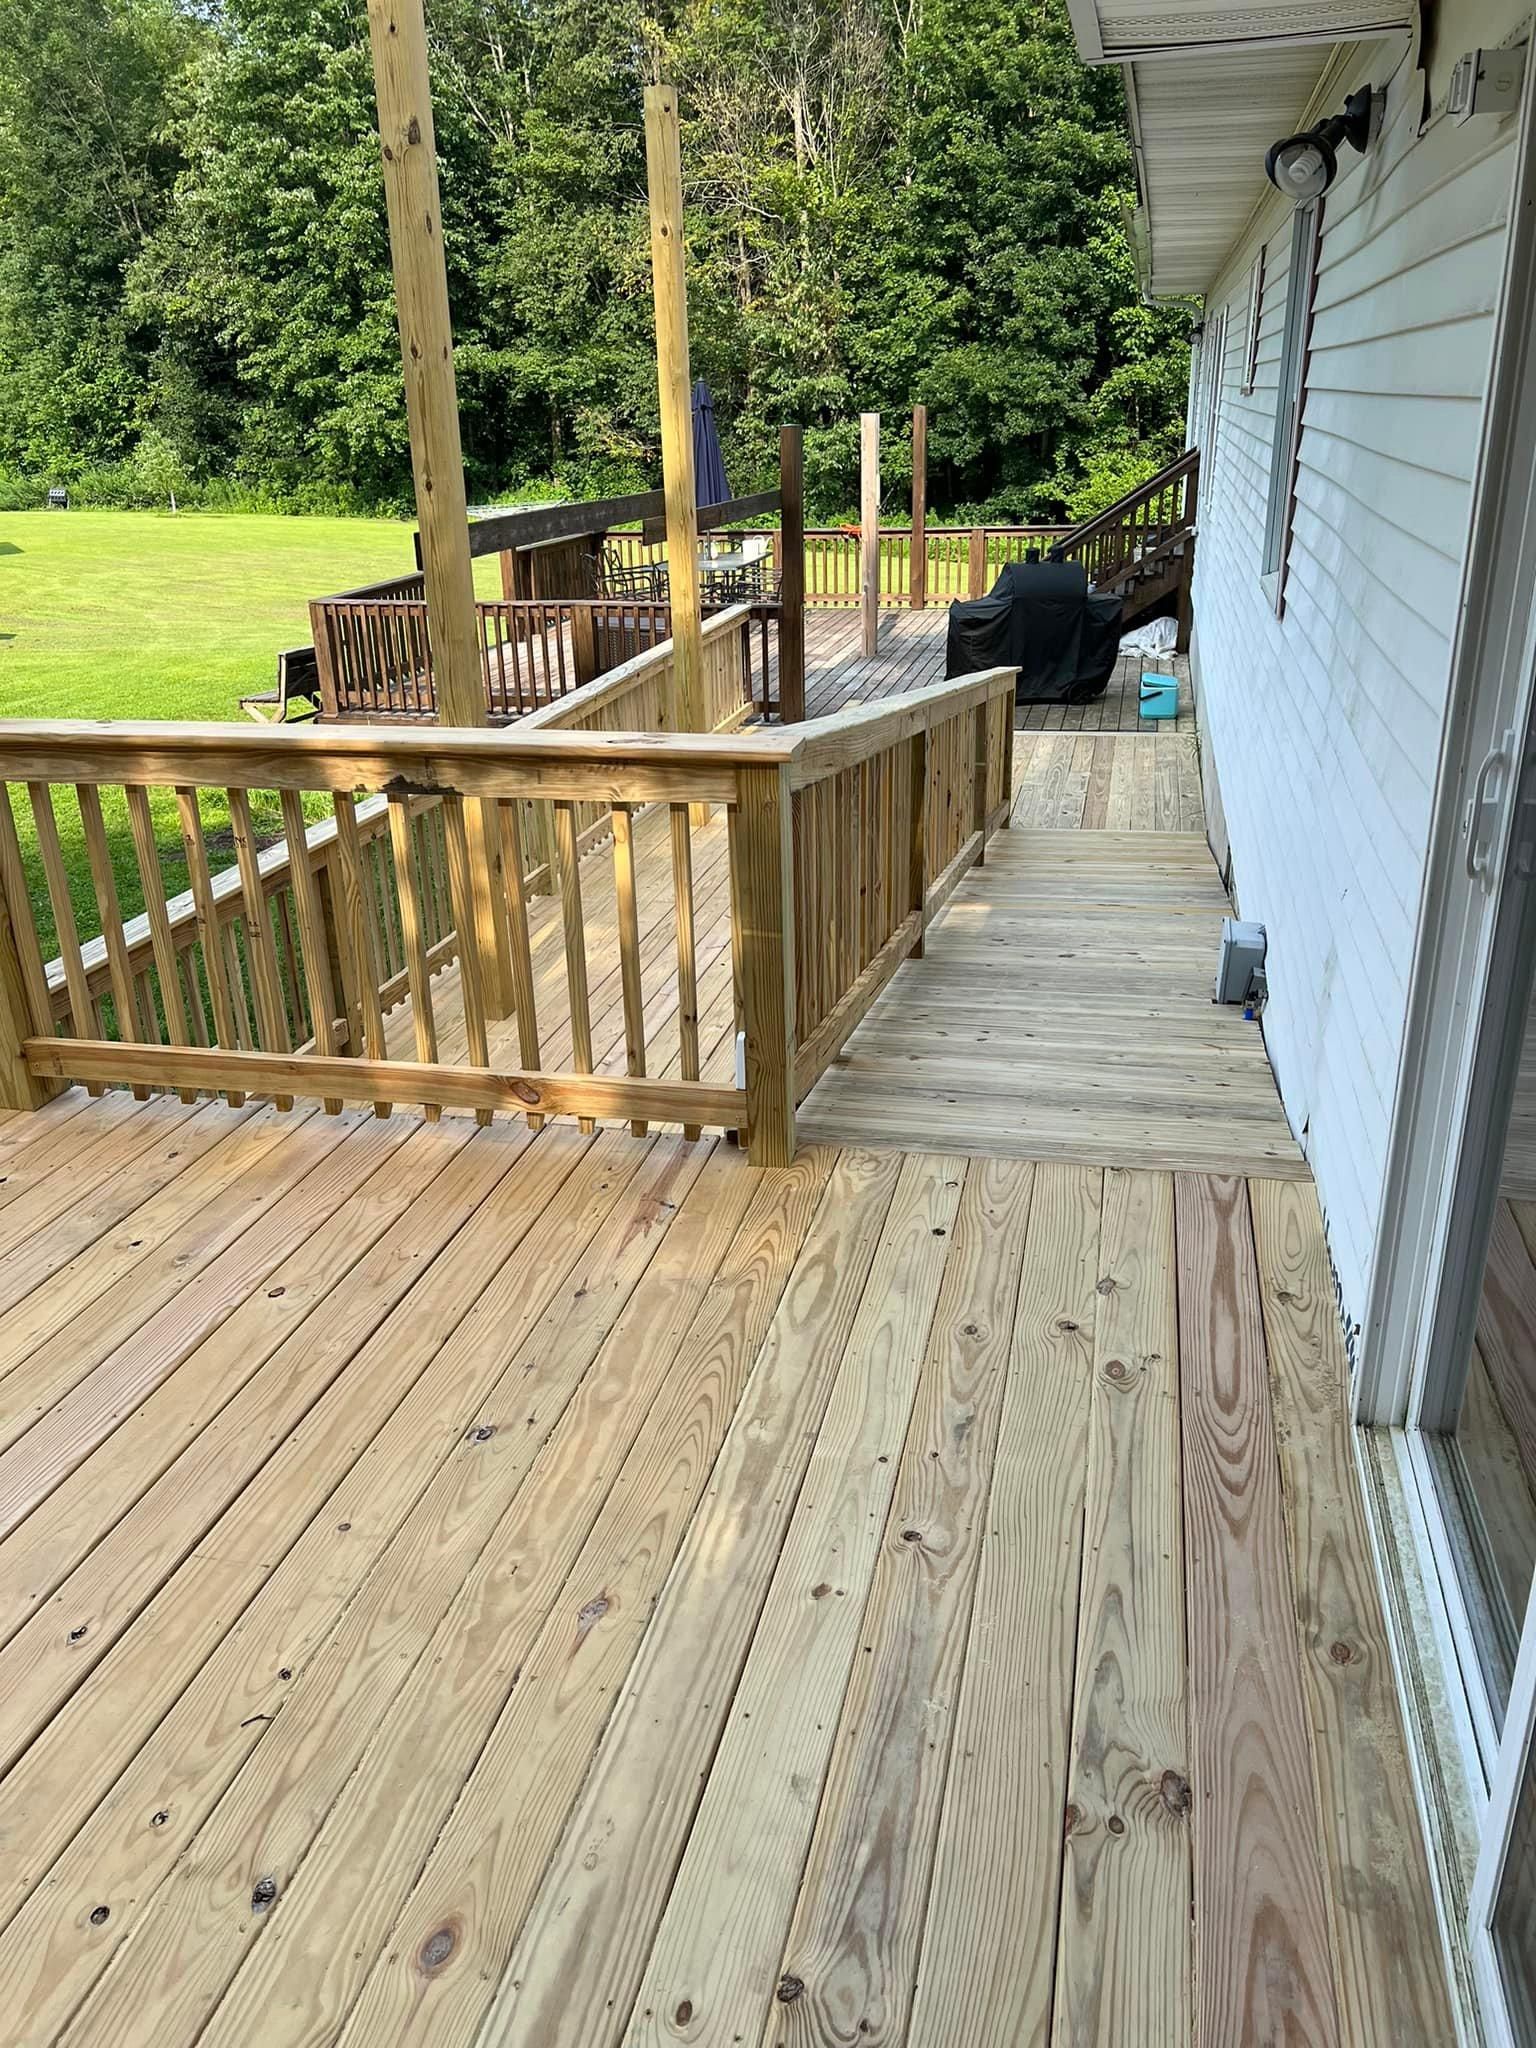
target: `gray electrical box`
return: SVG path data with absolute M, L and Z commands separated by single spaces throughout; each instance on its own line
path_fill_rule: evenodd
M 1266 943 L 1265 927 L 1258 923 L 1229 918 L 1223 920 L 1221 947 L 1214 994 L 1214 1001 L 1225 1004 L 1241 1004 L 1262 991 Z
M 1458 124 L 1480 116 L 1504 117 L 1518 111 L 1527 52 L 1525 43 L 1502 49 L 1476 49 L 1466 52 L 1456 63 L 1447 92 L 1447 111 Z

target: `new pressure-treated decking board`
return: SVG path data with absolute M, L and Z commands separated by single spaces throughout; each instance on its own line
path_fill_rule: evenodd
M 1340 2040 L 1318 1833 L 1317 1786 L 1302 1695 L 1296 1620 L 1246 1188 L 1238 1177 L 1176 1178 L 1184 1495 L 1184 1559 L 1190 1645 L 1189 1728 L 1195 1856 L 1194 1929 L 1196 2026 L 1201 2041 L 1303 2041 L 1324 2048 Z
M 974 1161 L 967 1171 L 924 1364 L 861 1629 L 822 1801 L 784 1950 L 783 1977 L 804 1987 L 764 2029 L 771 2041 L 817 2048 L 827 2038 L 898 2040 L 906 2030 L 923 1928 L 998 1428 L 1006 1384 L 1035 1169 L 1022 1161 Z
M 762 2022 L 762 1985 L 792 1977 L 806 1988 L 782 2021 L 786 2035 L 815 2037 L 825 2008 L 842 2004 L 839 1991 L 798 1948 L 790 1927 L 817 1815 L 801 1788 L 825 1779 L 860 1642 L 873 1666 L 881 1627 L 872 1590 L 883 1582 L 892 1500 L 911 1488 L 912 1439 L 921 1373 L 932 1397 L 952 1351 L 939 1324 L 950 1320 L 940 1298 L 950 1265 L 943 1233 L 956 1235 L 958 1289 L 978 1261 L 994 1286 L 1007 1284 L 1008 1261 L 989 1261 L 977 1240 L 987 1200 L 981 1184 L 966 1203 L 963 1162 L 931 1162 L 924 1207 L 914 1211 L 909 1261 L 887 1294 L 894 1313 L 866 1326 L 867 1351 L 853 1345 L 822 1424 L 805 1482 L 804 1501 L 779 1560 L 677 1882 L 673 1885 L 630 2025 L 637 2042 L 666 2041 L 683 2002 L 715 2034 L 752 2039 Z M 978 1310 L 971 1345 L 1006 1344 L 1012 1302 L 983 1322 Z M 1031 1168 L 1017 1170 L 1013 1191 L 1024 1198 L 1013 1218 L 987 1217 L 1022 1238 Z M 824 1802 L 821 1812 L 844 1815 L 843 1802 Z M 861 1999 L 852 2020 L 867 2016 Z
M 1179 1448 L 1180 1362 L 1176 1324 L 1173 1202 L 1167 1176 L 1111 1170 L 1104 1177 L 1092 1377 L 1089 1396 L 1083 1570 L 1080 1592 L 1053 2041 L 1076 2048 L 1112 2048 L 1123 2039 L 1183 2041 L 1191 2024 L 1189 1782 Z
M 1047 2039 L 1052 2012 L 1081 1562 L 1089 1395 L 1097 1308 L 1102 1174 L 1088 1167 L 1041 1164 L 1034 1168 L 1031 1208 L 967 1654 L 956 1714 L 910 2037 L 930 2048 L 1004 2048 Z
M 1292 1999 L 1313 2038 L 1361 2047 L 1446 2039 L 1435 1934 L 1352 1463 L 1322 1228 L 1308 1187 L 1180 1178 L 1156 1172 L 900 1152 L 817 1154 L 765 1176 L 724 1145 L 412 1118 L 341 1120 L 281 1118 L 324 1152 L 296 1189 L 353 1154 L 373 1167 L 278 1264 L 252 1259 L 221 1323 L 125 1405 L 103 1441 L 0 1545 L 0 1689 L 19 1754 L 0 1784 L 0 1991 L 14 2038 L 70 2048 L 479 2048 L 866 2041 L 912 2048 L 1003 2048 L 1019 2041 L 1283 2039 L 1242 2003 Z M 135 1266 L 108 1279 L 98 1308 L 114 1354 L 146 1319 Z M 243 1162 L 259 1109 L 194 1113 Z M 1259 1686 L 1234 1740 L 1251 1764 L 1240 1800 L 1229 1796 L 1230 1710 Z
M 1377 1594 L 1370 1570 L 1370 1543 L 1352 1466 L 1348 1414 L 1348 1368 L 1334 1304 L 1333 1283 L 1310 1189 L 1258 1180 L 1249 1187 L 1271 1393 L 1284 1493 L 1292 1584 L 1317 1779 L 1341 2038 L 1352 2048 L 1367 2044 L 1451 2041 L 1454 2029 L 1443 1973 L 1409 1901 L 1427 1894 L 1428 1878 L 1390 1666 L 1383 1659 Z

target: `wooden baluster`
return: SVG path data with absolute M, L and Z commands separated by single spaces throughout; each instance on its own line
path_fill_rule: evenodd
M 788 1166 L 795 1154 L 795 1038 L 794 879 L 788 770 L 765 766 L 737 770 L 737 802 L 728 812 L 733 948 L 745 1034 L 748 1144 L 753 1165 Z
M 216 1043 L 231 1050 L 239 1048 L 222 941 L 223 933 L 218 919 L 196 791 L 190 786 L 177 786 L 175 793 L 202 951 Z M 224 1090 L 230 1106 L 240 1107 L 246 1098 L 243 1090 Z
M 584 922 L 574 809 L 569 801 L 558 801 L 553 804 L 554 824 L 565 942 L 565 955 L 575 1071 L 584 1075 L 592 1073 L 592 1045 Z M 578 1118 L 579 1127 L 588 1134 L 596 1128 L 594 1118 Z
M 315 853 L 312 861 L 329 973 L 338 1004 L 338 1015 L 345 1033 L 340 1049 L 353 1057 L 359 1053 L 362 1041 L 359 989 L 360 971 L 352 946 L 352 931 L 338 909 L 333 867 L 337 859 L 333 842 Z
M 0 1016 L 14 1025 L 14 1044 L 6 1033 L 5 1071 L 0 1072 L 0 1101 L 19 1111 L 39 1107 L 61 1090 L 62 1083 L 41 1080 L 27 1072 L 20 1042 L 27 1036 L 43 1038 L 55 1036 L 51 995 L 36 929 L 7 786 L 0 779 Z
M 301 794 L 293 789 L 279 792 L 289 863 L 290 882 L 298 925 L 306 992 L 308 996 L 315 1052 L 322 1057 L 334 1057 L 337 1008 L 321 901 L 308 841 Z M 340 1097 L 323 1097 L 325 1113 L 339 1116 L 344 1106 Z
M 209 1023 L 202 983 L 197 964 L 197 941 L 178 945 L 177 963 L 181 979 L 182 992 L 187 1004 L 193 1043 L 202 1047 L 210 1046 Z
M 276 934 L 279 950 L 280 990 L 292 1039 L 294 1027 L 301 1024 L 304 1012 L 299 951 L 290 908 L 291 890 L 284 888 L 270 901 L 275 911 Z
M 632 810 L 628 805 L 615 805 L 611 813 L 616 911 L 626 1049 L 626 1066 L 629 1076 L 643 1077 L 647 1072 Z M 631 1119 L 631 1133 L 638 1138 L 647 1135 L 648 1123 L 643 1119 Z
M 676 933 L 679 1049 L 679 1069 L 682 1079 L 696 1081 L 700 1078 L 697 976 L 690 824 L 687 804 L 674 804 L 669 807 Z M 701 1137 L 701 1125 L 685 1124 L 684 1137 L 693 1141 Z
M 350 958 L 350 976 L 356 996 L 363 1053 L 375 1061 L 388 1056 L 379 992 L 383 977 L 376 946 L 374 924 L 365 900 L 365 875 L 355 803 L 351 793 L 338 792 L 333 795 L 333 810 L 337 826 L 334 887 L 338 919 Z M 381 1101 L 374 1104 L 376 1115 L 388 1116 L 393 1105 Z
M 253 1029 L 248 998 L 250 986 L 246 957 L 242 952 L 240 940 L 241 925 L 232 920 L 222 925 L 220 937 L 237 1039 L 241 1048 L 250 1049 L 256 1047 L 257 1031 Z
M 553 807 L 549 801 L 541 800 L 529 805 L 530 836 L 538 853 L 537 878 L 530 892 L 536 895 L 554 895 L 558 886 L 558 865 Z
M 388 811 L 402 939 L 411 1002 L 417 1059 L 424 1064 L 436 1064 L 437 1054 L 435 1023 L 423 932 L 414 840 L 409 812 L 409 798 L 389 796 Z M 426 1119 L 434 1122 L 441 1116 L 438 1104 L 424 1105 Z
M 274 941 L 271 918 L 259 866 L 255 834 L 246 790 L 231 788 L 227 793 L 244 909 L 248 953 L 256 1002 L 258 1042 L 265 1050 L 286 1054 L 292 1046 Z M 276 1096 L 277 1108 L 285 1111 L 293 1107 L 292 1095 Z
M 504 799 L 497 804 L 509 934 L 513 1000 L 518 1029 L 519 1058 L 522 1068 L 531 1074 L 539 1070 L 540 1050 L 524 885 L 524 863 L 518 801 Z M 544 1116 L 534 1113 L 526 1121 L 536 1130 L 544 1123 Z
M 167 1032 L 173 1046 L 189 1046 L 193 1041 L 188 1023 L 173 936 L 168 917 L 164 883 L 148 791 L 141 785 L 126 785 L 124 793 L 148 923 Z M 196 1089 L 184 1088 L 179 1091 L 183 1103 L 196 1101 Z
M 78 931 L 48 783 L 27 784 L 36 833 L 63 966 L 74 1035 L 84 1040 L 98 1035 Z M 101 1095 L 103 1083 L 89 1083 L 90 1094 Z
M 87 856 L 107 956 L 119 1040 L 125 1043 L 143 1042 L 145 1033 L 139 1016 L 131 966 L 123 934 L 120 903 L 98 790 L 92 785 L 81 785 L 76 788 Z M 143 1085 L 133 1086 L 135 1100 L 146 1101 L 151 1091 Z
M 453 909 L 457 933 L 461 992 L 470 1065 L 488 1070 L 490 1064 L 484 992 L 483 968 L 473 920 L 473 889 L 469 845 L 462 801 L 455 793 L 442 797 L 442 814 Z M 492 1111 L 476 1109 L 476 1121 L 483 1126 L 492 1122 Z

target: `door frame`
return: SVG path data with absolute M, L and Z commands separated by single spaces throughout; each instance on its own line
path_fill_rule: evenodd
M 1536 644 L 1536 116 L 1532 116 L 1535 64 L 1527 67 L 1512 185 L 1510 222 L 1473 491 L 1473 509 L 1460 601 L 1373 1266 L 1357 1351 L 1354 1397 L 1357 1422 L 1404 1428 L 1427 1367 L 1430 1306 L 1458 1256 L 1468 1256 L 1468 1232 L 1451 1230 L 1452 1167 L 1467 1128 L 1480 1017 L 1491 965 L 1493 937 L 1487 889 L 1470 881 L 1465 866 L 1464 822 L 1479 769 L 1509 730 L 1525 730 Z M 1514 776 L 1506 776 L 1486 860 L 1488 874 L 1502 875 L 1512 827 Z
M 1536 65 L 1527 66 L 1512 176 L 1509 226 L 1472 496 L 1472 510 L 1373 1268 L 1357 1351 L 1353 1398 L 1356 1421 L 1393 1430 L 1429 1628 L 1453 1710 L 1439 1733 L 1459 1760 L 1478 1835 L 1473 1886 L 1457 1912 L 1487 2048 L 1515 2048 L 1490 1923 L 1514 1817 L 1514 1799 L 1536 1729 L 1536 1592 L 1522 1620 L 1513 1681 L 1501 1724 L 1486 1678 L 1456 1552 L 1463 1547 L 1434 1468 L 1436 1454 L 1424 1432 L 1452 1418 L 1460 1361 L 1470 1346 L 1477 1301 L 1467 1276 L 1482 1269 L 1498 1189 L 1474 1172 L 1494 1139 L 1502 1148 L 1520 1050 L 1514 1028 L 1489 1041 L 1483 1019 L 1492 994 L 1507 1022 L 1507 989 L 1526 986 L 1536 946 L 1536 578 Z

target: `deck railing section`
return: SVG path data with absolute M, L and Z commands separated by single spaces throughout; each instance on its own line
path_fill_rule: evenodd
M 944 527 L 926 528 L 926 579 L 921 585 L 921 602 L 938 607 L 955 599 L 984 594 L 1006 562 L 1024 560 L 1031 549 L 1043 552 L 1071 530 L 1063 526 L 1014 527 L 1010 526 Z M 807 529 L 805 536 L 805 603 L 814 608 L 852 608 L 860 602 L 860 542 L 857 527 Z M 914 602 L 912 567 L 913 536 L 910 527 L 882 527 L 880 538 L 880 605 L 886 608 L 906 608 Z M 628 569 L 656 566 L 665 559 L 665 544 L 646 545 L 639 530 L 610 530 L 603 545 Z M 780 534 L 774 529 L 760 528 L 749 535 L 769 540 L 774 575 L 782 570 Z
M 477 634 L 490 723 L 507 724 L 564 698 L 594 679 L 670 640 L 671 615 L 668 603 L 625 597 L 585 599 L 503 599 L 476 603 Z M 423 720 L 437 717 L 436 689 L 424 598 L 403 587 L 421 579 L 403 578 L 391 586 L 313 601 L 310 607 L 320 680 L 322 717 L 335 721 Z M 763 673 L 768 666 L 767 616 L 761 610 Z
M 903 959 L 923 951 L 924 933 L 965 871 L 984 857 L 986 839 L 1007 817 L 1012 755 L 1012 670 L 935 686 L 811 725 L 791 776 L 795 957 L 795 1101 L 804 1099 Z
M 511 732 L 405 728 L 301 729 L 280 739 L 242 726 L 16 724 L 0 728 L 0 1102 L 33 1107 L 60 1083 L 320 1100 L 330 1112 L 350 1102 L 527 1114 L 738 1127 L 762 1164 L 793 1155 L 795 1104 L 837 1051 L 1007 809 L 1011 671 L 936 685 L 889 703 L 779 732 L 729 730 L 745 713 L 735 622 L 711 622 L 704 694 L 718 733 L 671 731 L 670 650 L 656 650 Z M 725 810 L 741 1083 L 701 1078 L 692 845 L 714 806 Z M 677 959 L 673 987 L 642 965 L 636 815 L 665 805 L 664 859 Z M 61 850 L 58 804 L 77 806 L 103 928 L 82 945 Z M 25 786 L 60 953 L 43 960 L 7 784 Z M 614 958 L 601 974 L 622 996 L 624 1073 L 593 1072 L 593 949 Z M 141 920 L 121 917 L 116 878 L 130 849 L 113 843 L 107 816 L 123 820 L 148 907 Z M 172 808 L 192 886 L 167 901 L 156 820 Z M 215 876 L 206 806 L 214 795 L 228 810 L 236 862 Z M 613 875 L 598 933 L 583 906 L 604 847 Z M 492 1065 L 490 1024 L 515 1019 L 516 1070 Z M 662 1034 L 677 1078 L 646 1073 Z M 560 993 L 557 1027 L 541 1035 L 540 1007 Z M 277 816 L 283 839 L 262 848 L 259 822 Z M 534 914 L 536 888 L 555 893 L 558 908 Z M 479 834 L 491 858 L 471 857 Z

